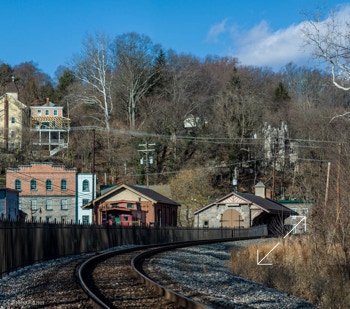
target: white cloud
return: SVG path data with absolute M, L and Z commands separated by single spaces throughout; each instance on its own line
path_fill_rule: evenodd
M 224 54 L 237 57 L 242 65 L 266 66 L 271 68 L 277 70 L 291 62 L 301 65 L 307 64 L 313 61 L 310 49 L 306 49 L 302 35 L 302 29 L 307 23 L 294 24 L 286 28 L 273 31 L 265 21 L 262 21 L 257 25 L 247 31 L 235 31 L 235 28 L 229 25 L 229 18 L 225 18 L 222 22 L 213 26 L 210 30 L 207 37 L 207 41 L 220 45 L 227 51 Z M 350 6 L 341 6 L 336 13 L 336 17 L 339 23 L 349 20 Z
M 219 23 L 212 26 L 209 31 L 207 37 L 206 41 L 208 42 L 212 42 L 216 43 L 220 40 L 219 39 L 220 34 L 226 33 L 228 31 L 227 27 L 227 23 L 229 19 L 230 18 L 227 18 L 225 19 Z
M 272 32 L 269 28 L 267 24 L 263 21 L 242 36 L 236 42 L 235 51 L 233 55 L 239 59 L 242 64 L 246 65 L 267 66 L 276 69 L 285 65 L 289 62 L 293 62 L 298 63 L 310 56 L 302 47 L 303 43 L 301 31 L 301 25 L 293 25 L 285 29 Z

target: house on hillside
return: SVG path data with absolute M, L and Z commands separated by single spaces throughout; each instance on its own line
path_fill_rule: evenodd
M 63 116 L 63 106 L 58 106 L 51 102 L 50 102 L 48 97 L 45 104 L 38 106 L 31 106 L 30 109 L 31 113 L 30 120 L 30 127 L 31 131 L 34 135 L 33 140 L 33 144 L 39 146 L 41 151 L 46 151 L 51 157 L 63 149 L 68 148 L 70 128 L 70 119 Z
M 19 192 L 13 189 L 7 188 L 0 188 L 0 220 L 5 220 L 3 219 L 9 220 L 16 221 L 20 219 L 21 218 L 21 214 L 19 208 Z
M 195 212 L 194 226 L 201 228 L 249 228 L 253 226 L 264 225 L 268 226 L 269 233 L 274 233 L 282 231 L 284 228 L 284 220 L 292 215 L 296 215 L 298 214 L 285 206 L 273 200 L 266 197 L 264 184 L 260 182 L 255 187 L 255 194 L 232 192 L 210 204 Z
M 94 223 L 99 224 L 111 224 L 130 225 L 137 224 L 164 227 L 177 225 L 177 215 L 180 204 L 151 189 L 143 187 L 129 185 L 123 184 L 108 191 L 83 207 L 93 209 L 94 217 Z
M 23 128 L 27 122 L 26 122 L 28 110 L 27 106 L 18 100 L 18 92 L 13 81 L 7 88 L 7 92 L 0 96 L 0 143 L 2 148 L 8 150 L 20 149 L 22 145 Z

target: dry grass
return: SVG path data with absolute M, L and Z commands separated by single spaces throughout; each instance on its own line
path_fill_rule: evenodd
M 238 250 L 233 250 L 231 254 L 231 262 L 234 273 L 242 277 L 258 282 L 304 299 L 321 308 L 349 308 L 350 304 L 350 267 L 348 263 L 344 263 L 344 258 L 340 248 L 333 248 L 330 250 L 321 246 L 316 242 L 305 236 L 301 238 L 297 237 L 293 237 L 285 239 L 273 240 L 269 243 L 263 242 L 258 245 L 251 245 L 250 247 Z M 261 261 L 260 264 L 273 264 L 271 265 L 258 265 L 257 260 Z M 259 257 L 257 257 L 257 249 L 259 253 Z

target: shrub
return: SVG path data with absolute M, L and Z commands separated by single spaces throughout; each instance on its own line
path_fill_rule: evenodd
M 308 236 L 292 237 L 285 239 L 271 240 L 270 242 L 252 245 L 246 248 L 234 249 L 231 254 L 231 261 L 233 272 L 237 275 L 248 279 L 296 296 L 305 300 L 321 308 L 346 308 L 350 303 L 350 297 L 348 292 L 350 289 L 350 282 L 349 273 L 350 265 L 345 265 L 341 263 L 342 260 L 338 258 L 340 254 L 336 247 L 331 251 L 314 241 Z M 257 259 L 263 264 L 273 264 L 271 265 L 258 265 Z M 257 249 L 260 256 L 257 257 Z

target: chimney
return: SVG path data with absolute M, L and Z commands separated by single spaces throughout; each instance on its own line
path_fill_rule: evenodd
M 266 197 L 265 192 L 265 187 L 264 183 L 260 182 L 259 182 L 255 185 L 254 189 L 255 187 L 255 195 L 264 198 Z
M 46 105 L 49 106 L 49 98 L 46 98 Z

